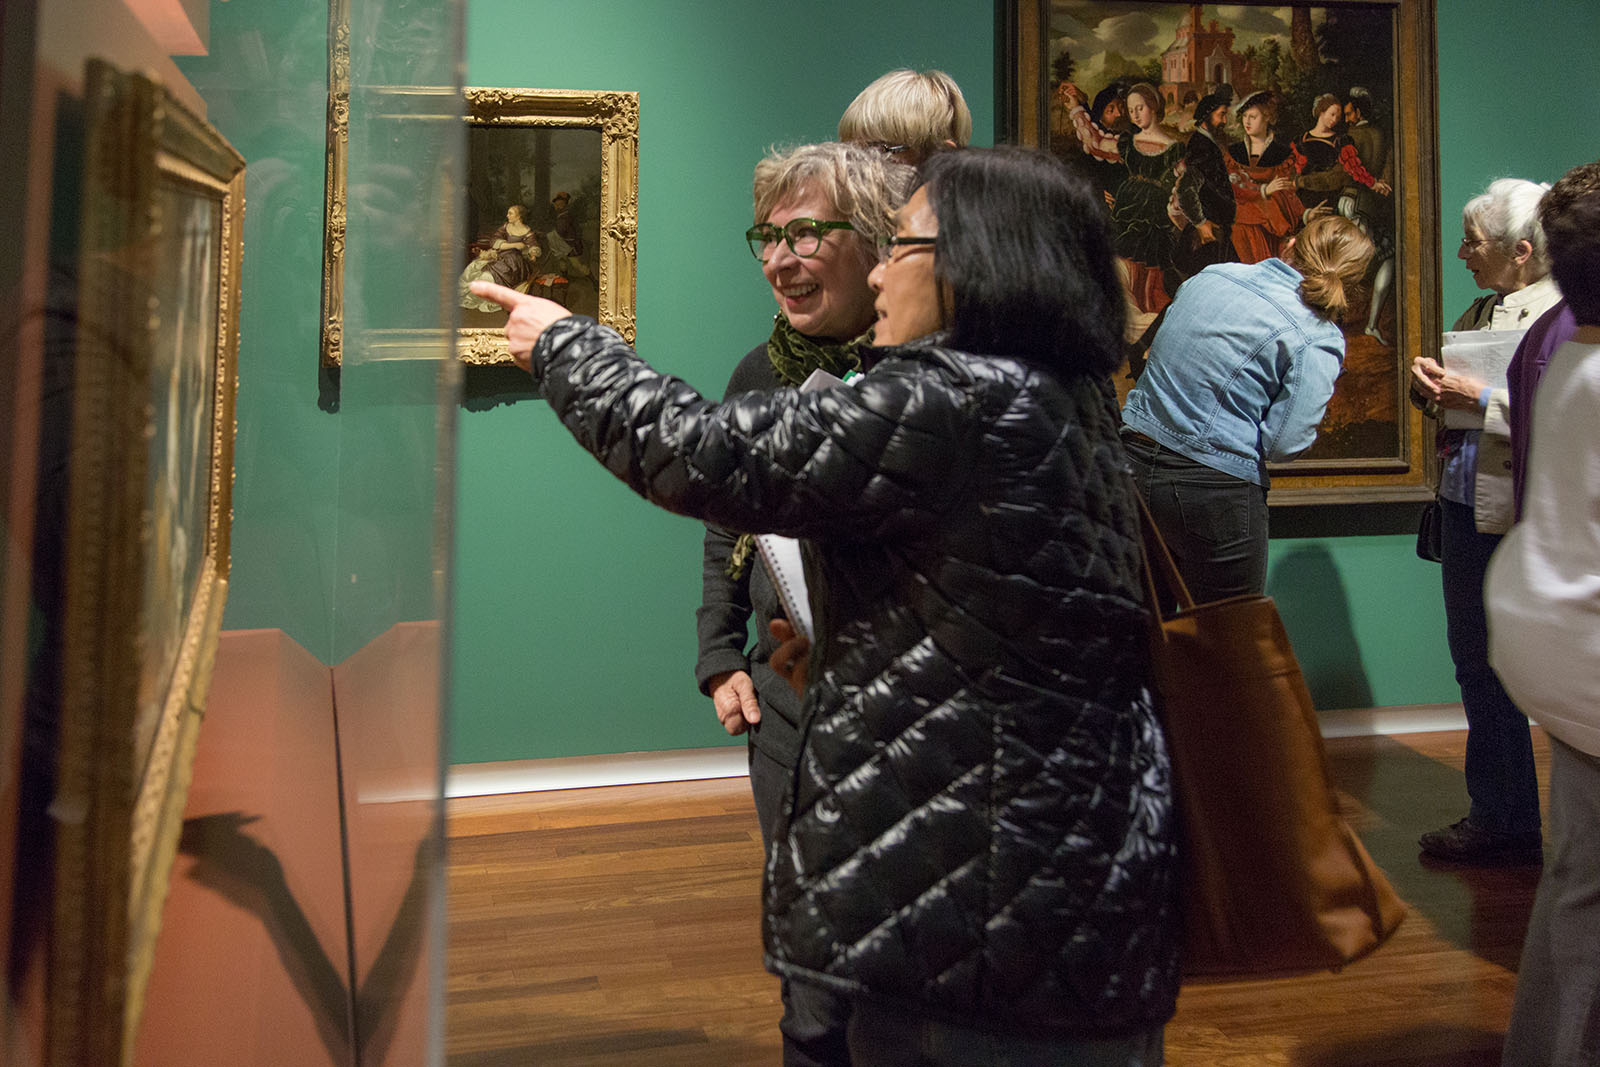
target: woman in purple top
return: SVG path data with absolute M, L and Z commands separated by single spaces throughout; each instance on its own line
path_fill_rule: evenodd
M 1522 517 L 1522 505 L 1530 441 L 1533 395 L 1552 353 L 1576 333 L 1577 323 L 1570 306 L 1563 300 L 1545 312 L 1529 329 L 1519 344 L 1507 371 L 1509 394 L 1508 422 L 1510 432 L 1514 518 L 1519 522 Z

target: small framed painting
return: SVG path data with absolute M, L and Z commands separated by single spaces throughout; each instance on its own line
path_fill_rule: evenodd
M 460 309 L 459 353 L 469 364 L 511 363 L 503 335 L 507 314 L 499 306 L 472 296 L 467 285 L 480 278 L 553 300 L 615 328 L 631 343 L 634 339 L 637 214 L 638 101 L 635 93 L 483 88 L 465 90 L 468 131 L 465 247 L 461 247 L 454 294 Z

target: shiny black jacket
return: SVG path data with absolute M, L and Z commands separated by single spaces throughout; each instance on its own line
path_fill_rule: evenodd
M 769 966 L 784 974 L 967 1024 L 1008 1032 L 1111 1037 L 1153 1027 L 1171 1016 L 1177 991 L 1174 829 L 1167 754 L 1150 704 L 1135 513 L 1107 384 L 1091 378 L 1059 379 L 1024 362 L 928 347 L 893 349 L 853 388 L 749 394 L 712 405 L 685 383 L 649 369 L 608 329 L 578 316 L 554 324 L 533 351 L 534 373 L 548 401 L 581 444 L 643 496 L 668 509 L 731 528 L 804 537 L 817 635 L 801 722 L 803 751 L 766 873 L 764 931 Z

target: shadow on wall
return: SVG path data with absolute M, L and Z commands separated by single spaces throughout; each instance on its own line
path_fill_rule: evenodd
M 1315 543 L 1292 549 L 1279 558 L 1269 574 L 1268 587 L 1291 638 L 1315 707 L 1320 710 L 1373 707 L 1373 692 L 1356 638 L 1345 587 L 1329 551 Z

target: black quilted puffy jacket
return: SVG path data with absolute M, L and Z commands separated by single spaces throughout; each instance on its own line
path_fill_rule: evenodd
M 802 716 L 802 758 L 766 870 L 764 933 L 769 967 L 789 976 L 997 1032 L 1065 1036 L 1121 1036 L 1162 1024 L 1172 1015 L 1178 986 L 1174 835 L 1168 759 L 1149 699 L 1136 515 L 1107 383 L 1086 377 L 1063 380 L 1019 360 L 924 347 L 879 350 L 880 362 L 852 388 L 747 394 L 716 405 L 637 359 L 612 330 L 578 316 L 553 324 L 533 351 L 534 375 L 549 402 L 578 441 L 637 492 L 669 510 L 732 528 L 803 537 L 817 635 Z

